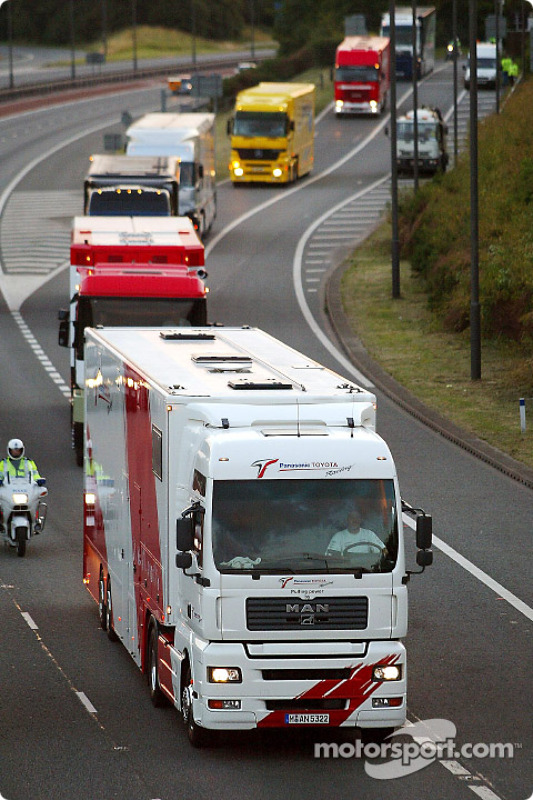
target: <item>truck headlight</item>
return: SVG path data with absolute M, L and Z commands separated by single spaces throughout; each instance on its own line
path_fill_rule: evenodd
M 273 169 L 273 176 L 277 178 L 282 176 L 282 170 L 278 167 L 277 167 Z
M 345 103 L 341 100 L 336 100 L 335 104 L 336 106 L 336 108 L 341 108 L 344 104 Z
M 380 681 L 399 681 L 402 677 L 402 670 L 401 666 L 391 665 L 379 665 L 373 668 L 373 680 Z
M 21 492 L 13 492 L 12 495 L 12 501 L 14 505 L 24 505 L 28 504 L 28 494 Z
M 230 667 L 207 667 L 208 682 L 213 683 L 242 683 L 242 676 L 240 668 Z

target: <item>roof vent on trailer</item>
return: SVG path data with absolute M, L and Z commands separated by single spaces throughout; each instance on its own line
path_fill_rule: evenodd
M 166 341 L 212 341 L 216 338 L 214 334 L 210 334 L 199 332 L 194 332 L 186 333 L 175 331 L 160 331 L 160 338 Z
M 232 381 L 227 382 L 229 387 L 235 390 L 281 390 L 292 389 L 294 388 L 292 383 L 288 383 L 275 379 L 266 379 L 262 381 L 257 381 L 242 379 L 244 380 Z
M 206 366 L 209 372 L 214 373 L 232 372 L 239 373 L 247 372 L 251 371 L 253 361 L 250 357 L 232 354 L 209 354 L 207 355 L 192 355 L 192 361 L 200 366 Z

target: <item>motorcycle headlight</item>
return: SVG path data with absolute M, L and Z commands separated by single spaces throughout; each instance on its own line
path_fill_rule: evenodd
M 12 495 L 12 501 L 14 505 L 24 505 L 28 504 L 28 494 L 23 492 L 14 492 Z

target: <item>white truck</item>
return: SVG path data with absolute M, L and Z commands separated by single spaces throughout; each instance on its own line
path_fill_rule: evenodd
M 126 155 L 131 156 L 177 156 L 180 161 L 179 216 L 190 216 L 201 238 L 209 231 L 216 216 L 215 122 L 215 115 L 211 113 L 177 113 L 155 112 L 143 116 L 126 130 L 127 140 Z
M 476 44 L 477 76 L 477 84 L 479 88 L 493 89 L 496 87 L 497 67 L 497 51 L 496 44 L 488 42 L 479 42 Z M 464 86 L 466 90 L 470 90 L 470 59 L 467 64 L 463 65 L 464 73 Z
M 447 127 L 439 110 L 425 107 L 417 108 L 417 115 L 418 169 L 421 173 L 432 174 L 446 171 L 449 158 L 446 141 Z M 415 157 L 415 112 L 412 110 L 397 119 L 397 166 L 399 172 L 412 173 L 414 169 Z
M 86 376 L 84 529 L 84 582 L 98 604 L 100 623 L 112 639 L 120 639 L 140 669 L 147 674 L 151 699 L 157 705 L 167 700 L 181 712 L 192 746 L 205 745 L 214 731 L 262 728 L 357 727 L 376 739 L 405 722 L 407 666 L 403 639 L 407 631 L 407 584 L 410 574 L 405 562 L 401 495 L 390 449 L 375 430 L 375 396 L 259 330 L 248 328 L 87 329 L 85 354 Z M 418 572 L 431 563 L 431 517 L 417 510 Z

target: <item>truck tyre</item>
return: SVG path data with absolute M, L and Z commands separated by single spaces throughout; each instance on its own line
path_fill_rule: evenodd
M 83 467 L 83 423 L 79 422 L 74 422 L 72 426 L 72 441 L 74 445 L 74 450 L 76 454 L 76 463 L 78 467 Z
M 150 629 L 148 648 L 148 662 L 147 666 L 150 697 L 152 704 L 156 707 L 160 707 L 166 704 L 166 699 L 160 687 L 159 679 L 158 658 L 158 633 L 157 626 L 155 623 Z
M 26 551 L 27 537 L 27 529 L 23 526 L 18 526 L 16 529 L 17 553 L 18 557 L 24 557 Z
M 98 606 L 100 626 L 103 630 L 107 629 L 106 599 L 106 594 L 104 577 L 101 571 L 99 581 Z
M 181 701 L 181 711 L 182 717 L 187 733 L 190 744 L 196 748 L 200 748 L 208 746 L 213 743 L 213 735 L 212 731 L 202 728 L 196 724 L 193 717 L 192 704 L 192 680 L 190 666 L 187 662 L 183 674 Z
M 114 642 L 118 640 L 118 637 L 114 629 L 113 624 L 113 611 L 112 602 L 111 585 L 108 578 L 106 597 L 105 611 L 106 617 L 106 624 L 107 634 L 110 641 Z

